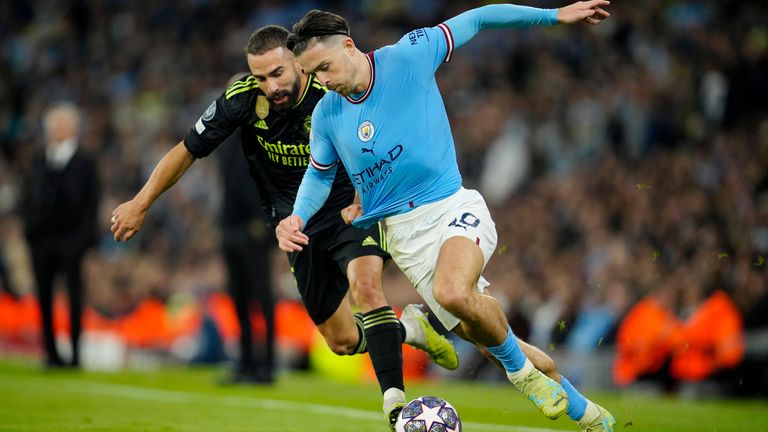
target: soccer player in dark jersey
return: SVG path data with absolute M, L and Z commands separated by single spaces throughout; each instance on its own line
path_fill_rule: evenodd
M 259 192 L 267 219 L 273 226 L 292 213 L 297 191 L 309 162 L 309 143 L 312 110 L 327 91 L 313 76 L 302 73 L 286 45 L 288 30 L 277 26 L 267 26 L 256 31 L 245 46 L 250 73 L 232 84 L 209 106 L 183 140 L 167 153 L 153 171 L 147 182 L 133 199 L 118 206 L 112 213 L 112 231 L 116 241 L 130 240 L 141 228 L 147 212 L 156 199 L 182 177 L 195 160 L 207 156 L 240 126 L 242 133 L 242 149 Z M 341 213 L 355 215 L 359 207 L 353 204 L 355 192 L 343 167 L 339 167 L 328 200 L 308 223 L 304 231 L 312 240 L 311 245 L 288 255 L 306 309 L 331 349 L 339 355 L 369 352 L 384 398 L 384 411 L 388 421 L 405 402 L 402 374 L 402 342 L 427 351 L 436 363 L 449 369 L 458 367 L 458 357 L 450 342 L 432 328 L 423 312 L 412 305 L 407 306 L 399 320 L 384 298 L 381 286 L 381 275 L 384 262 L 390 258 L 383 248 L 381 231 L 377 225 L 364 230 L 347 225 Z M 354 314 L 346 294 L 349 289 L 362 313 Z

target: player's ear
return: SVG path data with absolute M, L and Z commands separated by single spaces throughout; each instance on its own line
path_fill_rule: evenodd
M 295 69 L 296 70 L 298 74 L 306 74 L 303 68 L 299 62 L 295 59 L 293 60 Z
M 355 47 L 354 40 L 349 37 L 345 37 L 343 43 L 344 48 L 346 53 L 351 55 L 354 51 Z

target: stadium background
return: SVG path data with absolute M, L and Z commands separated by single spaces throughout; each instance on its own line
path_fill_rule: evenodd
M 676 337 L 648 347 L 624 346 L 635 355 L 648 355 L 660 370 L 651 386 L 703 394 L 765 395 L 768 318 L 768 45 L 768 7 L 763 2 L 638 0 L 611 4 L 612 18 L 597 28 L 581 26 L 485 32 L 477 37 L 437 73 L 451 120 L 465 185 L 479 189 L 490 203 L 499 231 L 499 249 L 486 274 L 520 333 L 551 352 L 586 387 L 612 387 L 623 380 L 615 371 L 617 328 L 635 304 L 649 298 L 675 323 Z M 222 191 L 215 162 L 203 159 L 153 207 L 142 234 L 126 245 L 114 243 L 109 232 L 109 212 L 137 191 L 162 155 L 181 139 L 232 74 L 245 70 L 243 47 L 252 30 L 267 24 L 289 25 L 311 8 L 331 9 L 349 18 L 356 43 L 365 51 L 390 43 L 412 28 L 433 24 L 482 3 L 469 1 L 370 1 L 230 2 L 198 1 L 52 1 L 2 2 L 0 28 L 0 240 L 11 287 L 23 300 L 3 295 L 1 353 L 35 352 L 35 325 L 20 314 L 33 287 L 17 209 L 19 183 L 33 149 L 41 143 L 40 114 L 52 100 L 71 99 L 83 108 L 86 121 L 81 144 L 97 154 L 102 182 L 100 229 L 103 239 L 85 264 L 89 304 L 103 321 L 132 318 L 125 327 L 153 327 L 135 312 L 156 305 L 177 324 L 186 304 L 203 311 L 216 309 L 226 278 L 218 247 L 217 213 Z M 156 335 L 157 327 L 134 331 L 135 341 L 111 341 L 125 351 L 118 364 L 189 359 L 184 348 Z M 738 317 L 727 348 L 711 335 L 724 315 L 718 310 L 697 314 L 718 289 L 728 294 L 723 308 Z M 396 307 L 417 299 L 396 269 L 389 269 L 384 284 L 388 298 Z M 296 298 L 284 257 L 275 251 L 273 278 L 282 298 Z M 458 376 L 498 379 L 494 370 L 479 359 L 466 361 Z M 554 8 L 562 3 L 528 1 L 523 4 Z M 698 358 L 685 356 L 698 349 Z

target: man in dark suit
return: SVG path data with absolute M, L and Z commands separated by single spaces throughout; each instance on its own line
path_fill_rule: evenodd
M 240 327 L 240 356 L 235 367 L 226 381 L 233 383 L 271 383 L 274 378 L 275 322 L 275 306 L 270 277 L 270 251 L 273 245 L 273 238 L 263 215 L 261 200 L 256 188 L 250 187 L 251 182 L 248 165 L 243 157 L 241 135 L 236 133 L 231 135 L 221 147 L 218 160 L 224 188 L 221 215 L 221 247 L 229 275 L 228 290 L 234 303 Z M 256 310 L 260 311 L 265 323 L 263 342 L 254 349 L 254 338 L 251 322 L 251 313 Z
M 31 163 L 24 185 L 22 212 L 25 224 L 25 234 L 30 249 L 42 321 L 42 336 L 46 355 L 45 366 L 50 367 L 79 366 L 79 339 L 81 331 L 81 315 L 83 295 L 83 285 L 81 275 L 81 263 L 87 249 L 94 244 L 97 238 L 97 213 L 100 188 L 94 160 L 78 146 L 78 138 L 81 122 L 80 110 L 72 103 L 56 103 L 45 111 L 43 122 L 45 137 L 45 148 Z M 70 329 L 72 348 L 72 357 L 68 364 L 64 362 L 57 351 L 53 323 L 53 289 L 55 277 L 60 274 L 64 276 L 69 297 Z

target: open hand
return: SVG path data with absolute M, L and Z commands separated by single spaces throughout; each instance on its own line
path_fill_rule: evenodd
M 298 215 L 292 215 L 282 220 L 281 220 L 275 230 L 278 241 L 279 248 L 286 252 L 291 252 L 302 251 L 303 249 L 300 245 L 308 245 L 309 241 L 309 237 L 300 230 L 304 227 L 304 222 Z
M 591 0 L 589 1 L 580 1 L 559 9 L 557 15 L 558 23 L 563 24 L 570 24 L 583 21 L 589 24 L 596 25 L 611 15 L 602 8 L 610 5 L 610 1 L 606 0 Z
M 113 233 L 115 241 L 126 241 L 131 239 L 135 234 L 139 232 L 144 222 L 146 216 L 147 210 L 135 200 L 130 200 L 118 206 L 112 213 L 111 222 L 111 232 Z

